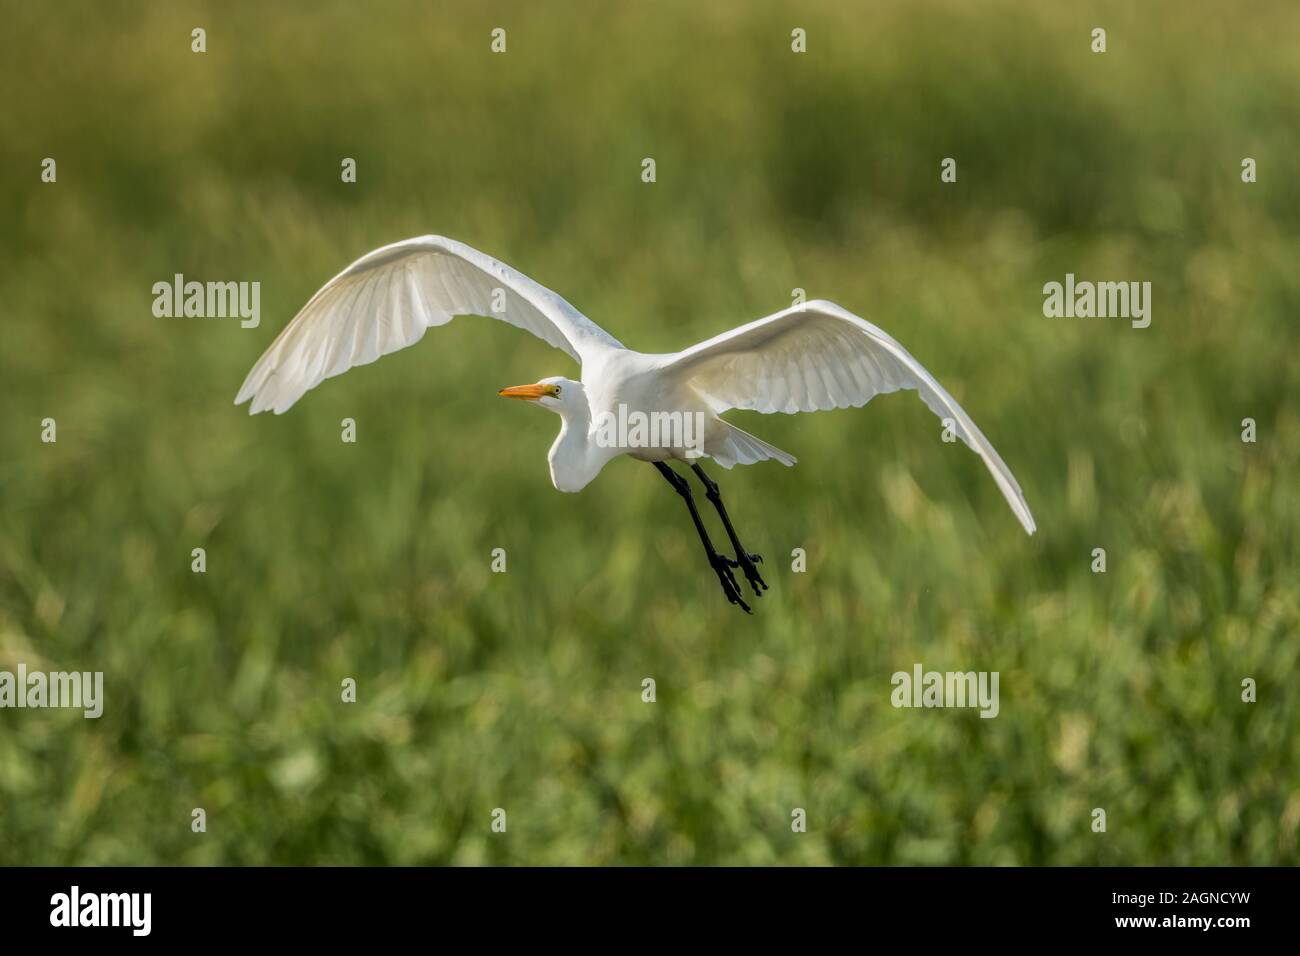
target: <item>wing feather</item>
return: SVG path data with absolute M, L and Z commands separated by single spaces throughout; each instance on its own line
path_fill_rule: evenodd
M 956 435 L 982 458 L 1009 504 L 1028 534 L 1037 528 L 1017 481 L 986 437 L 956 401 L 923 366 L 894 339 L 873 324 L 828 301 L 812 301 L 744 325 L 666 358 L 661 371 L 692 387 L 718 411 L 731 408 L 790 413 L 863 406 L 877 395 L 912 388 L 939 418 L 952 419 Z
M 624 346 L 557 294 L 501 262 L 462 243 L 439 236 L 424 236 L 387 245 L 358 259 L 322 287 L 283 330 L 250 371 L 236 397 L 236 405 L 250 400 L 250 414 L 268 410 L 281 414 L 319 382 L 419 342 L 428 328 L 446 324 L 456 315 L 475 314 L 499 319 L 529 332 L 581 363 L 593 351 Z M 491 310 L 497 289 L 503 291 L 504 308 L 500 313 Z

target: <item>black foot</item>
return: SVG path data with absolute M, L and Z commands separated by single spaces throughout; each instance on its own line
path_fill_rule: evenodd
M 723 590 L 729 602 L 733 604 L 737 604 L 747 613 L 752 613 L 751 609 L 741 596 L 741 592 L 732 573 L 732 568 L 743 566 L 725 555 L 714 553 L 709 556 L 710 563 L 717 574 Z
M 757 554 L 747 554 L 740 551 L 740 560 L 734 564 L 741 568 L 755 595 L 761 598 L 763 590 L 767 590 L 768 586 L 760 575 L 756 565 L 762 562 L 762 557 Z

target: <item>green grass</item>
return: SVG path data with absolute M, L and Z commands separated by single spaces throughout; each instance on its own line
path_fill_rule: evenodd
M 1251 864 L 1300 862 L 1300 594 L 1297 589 L 1300 311 L 1300 77 L 1294 4 L 1257 3 L 1248 18 L 1212 2 L 1127 4 L 593 4 L 5 4 L 0 50 L 0 302 L 0 667 L 104 670 L 107 702 L 98 722 L 67 711 L 0 711 L 0 863 L 336 863 Z M 325 384 L 285 415 L 250 418 L 231 401 L 250 364 L 313 291 L 354 257 L 385 242 L 432 231 L 465 240 L 553 287 L 635 349 L 669 351 L 788 305 L 795 286 L 867 316 L 901 340 L 963 404 L 1018 476 L 1041 530 L 1026 538 L 975 455 L 939 441 L 939 423 L 912 394 L 885 395 L 859 411 L 732 419 L 801 459 L 719 474 L 733 514 L 773 586 L 751 619 L 724 604 L 679 501 L 648 467 L 623 459 L 577 497 L 551 489 L 545 459 L 558 423 L 495 397 L 497 386 L 577 371 L 564 355 L 500 323 L 462 318 L 412 348 Z M 889 676 L 919 661 L 929 669 L 1000 671 L 1001 715 L 893 709 Z M 152 317 L 152 284 L 175 274 L 262 283 L 262 325 Z M 1065 275 L 1153 282 L 1153 324 L 1043 318 L 1041 288 Z M 1089 30 L 1108 27 L 1109 53 L 1089 53 Z M 508 54 L 487 52 L 492 27 L 508 29 Z M 808 29 L 808 54 L 788 52 L 792 27 Z M 341 157 L 358 159 L 359 183 L 339 182 Z M 958 183 L 938 182 L 942 157 L 958 159 Z M 1240 182 L 1241 157 L 1258 159 L 1259 183 Z M 58 184 L 38 181 L 43 157 L 58 159 Z M 195 25 L 207 26 L 209 53 L 189 52 Z M 341 418 L 358 421 L 357 444 L 339 442 Z M 207 574 L 189 572 L 193 547 L 207 549 Z M 791 808 L 807 809 L 808 833 L 791 833 Z M 508 833 L 489 832 L 494 807 L 508 810 Z M 44 417 L 58 420 L 57 444 L 39 442 Z M 658 183 L 639 181 L 644 156 L 657 159 Z M 1258 703 L 1239 700 L 1244 676 L 1259 682 Z M 358 703 L 339 702 L 344 677 L 358 681 Z M 509 573 L 489 572 L 496 547 L 508 550 Z M 808 572 L 791 573 L 791 549 L 807 549 Z M 1107 574 L 1090 573 L 1094 547 L 1107 549 Z M 1107 833 L 1090 832 L 1092 808 L 1107 809 Z M 192 808 L 207 810 L 207 833 L 190 832 Z M 1240 442 L 1244 417 L 1258 422 L 1258 443 Z M 643 678 L 656 679 L 658 703 L 641 702 Z

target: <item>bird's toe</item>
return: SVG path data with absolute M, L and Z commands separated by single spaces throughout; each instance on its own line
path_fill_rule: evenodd
M 732 572 L 732 567 L 740 567 L 741 565 L 725 555 L 715 554 L 710 558 L 710 562 L 713 567 L 729 603 L 736 604 L 748 613 L 752 613 L 749 605 L 745 602 L 735 577 Z

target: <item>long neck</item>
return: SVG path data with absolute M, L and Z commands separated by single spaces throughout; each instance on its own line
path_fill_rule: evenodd
M 563 415 L 560 433 L 550 450 L 548 458 L 553 484 L 559 490 L 565 492 L 575 492 L 580 490 L 593 479 L 603 466 L 607 458 L 589 439 L 590 413 L 584 402 L 583 407 L 567 409 Z

